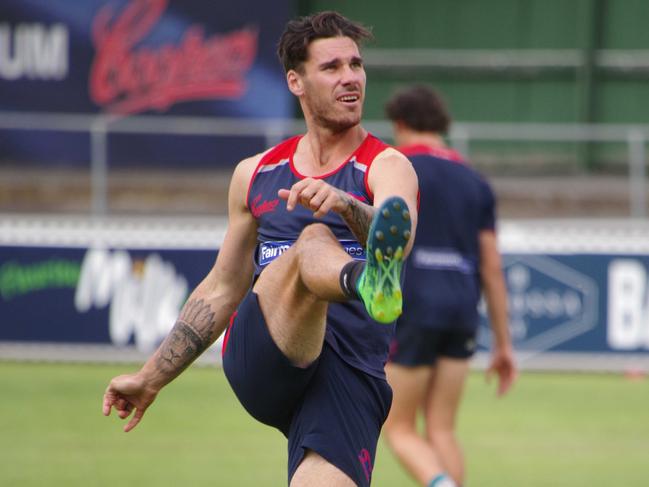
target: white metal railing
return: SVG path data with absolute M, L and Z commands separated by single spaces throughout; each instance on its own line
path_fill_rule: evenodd
M 228 221 L 226 216 L 167 217 L 134 215 L 110 215 L 101 217 L 73 214 L 0 214 L 0 246 L 27 247 L 104 248 L 213 250 L 221 246 L 226 230 Z M 518 254 L 592 254 L 649 255 L 649 219 L 561 219 L 499 219 L 498 224 L 498 247 L 503 253 Z
M 587 53 L 582 49 L 449 49 L 427 48 L 368 48 L 363 51 L 364 65 L 369 69 L 384 69 L 392 71 L 440 69 L 445 71 L 454 70 L 465 70 L 505 72 L 564 70 L 568 69 L 575 70 L 583 68 L 587 63 Z M 596 49 L 593 53 L 593 65 L 600 71 L 625 74 L 637 72 L 646 73 L 649 68 L 649 49 Z
M 218 136 L 264 136 L 267 146 L 272 146 L 286 136 L 304 131 L 304 122 L 294 119 L 241 119 L 210 117 L 150 116 L 121 117 L 110 115 L 66 114 L 31 112 L 0 112 L 0 129 L 89 133 L 91 143 L 90 163 L 91 167 L 92 210 L 95 215 L 107 214 L 108 134 L 164 134 Z M 649 125 L 595 124 L 591 125 L 573 124 L 505 123 L 469 123 L 455 122 L 449 136 L 453 146 L 470 159 L 472 141 L 542 141 L 565 142 L 616 142 L 626 144 L 628 169 L 630 216 L 637 218 L 646 217 L 646 146 L 649 139 Z M 391 138 L 391 127 L 388 121 L 369 120 L 364 122 L 364 126 L 379 137 Z

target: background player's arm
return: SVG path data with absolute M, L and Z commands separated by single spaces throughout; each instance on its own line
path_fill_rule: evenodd
M 480 275 L 493 335 L 493 346 L 491 363 L 488 369 L 488 374 L 496 373 L 499 378 L 498 394 L 505 394 L 516 379 L 516 370 L 514 362 L 513 351 L 508 325 L 507 298 L 507 293 L 502 270 L 502 262 L 497 246 L 497 239 L 494 230 L 482 230 L 479 235 L 480 253 Z
M 125 432 L 135 427 L 148 407 L 161 389 L 184 370 L 221 335 L 227 325 L 229 319 L 251 285 L 253 266 L 252 256 L 256 242 L 256 222 L 245 205 L 248 183 L 259 159 L 255 157 L 241 162 L 235 170 L 229 190 L 229 223 L 225 238 L 213 268 L 191 294 L 183 308 L 177 321 L 167 337 L 138 373 L 114 378 L 107 389 L 104 398 L 104 414 L 108 415 L 113 405 L 121 418 L 127 418 L 135 408 L 136 413 L 126 426 Z

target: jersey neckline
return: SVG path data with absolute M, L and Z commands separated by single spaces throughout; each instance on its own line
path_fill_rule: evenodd
M 304 179 L 309 177 L 315 179 L 324 179 L 337 173 L 343 169 L 349 162 L 353 160 L 360 151 L 367 143 L 372 135 L 368 132 L 363 140 L 350 156 L 344 160 L 341 164 L 332 170 L 324 174 L 315 176 L 306 176 L 299 172 L 295 166 L 294 161 L 294 156 L 298 143 L 305 136 L 303 135 L 296 136 L 294 141 L 290 148 L 289 159 L 289 166 L 293 174 L 299 179 Z

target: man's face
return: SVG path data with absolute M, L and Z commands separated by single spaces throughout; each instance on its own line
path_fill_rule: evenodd
M 317 124 L 334 132 L 343 131 L 360 123 L 366 82 L 366 76 L 357 44 L 349 37 L 334 37 L 314 40 L 308 47 L 308 58 L 302 67 L 302 72 L 296 75 L 301 79 L 301 92 L 296 94 L 302 98 L 304 111 L 309 112 Z

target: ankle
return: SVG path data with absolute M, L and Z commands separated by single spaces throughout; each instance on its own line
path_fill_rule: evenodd
M 339 280 L 340 286 L 344 294 L 347 298 L 356 300 L 360 299 L 357 288 L 358 282 L 365 266 L 365 262 L 356 260 L 351 260 L 343 266 L 340 273 Z

